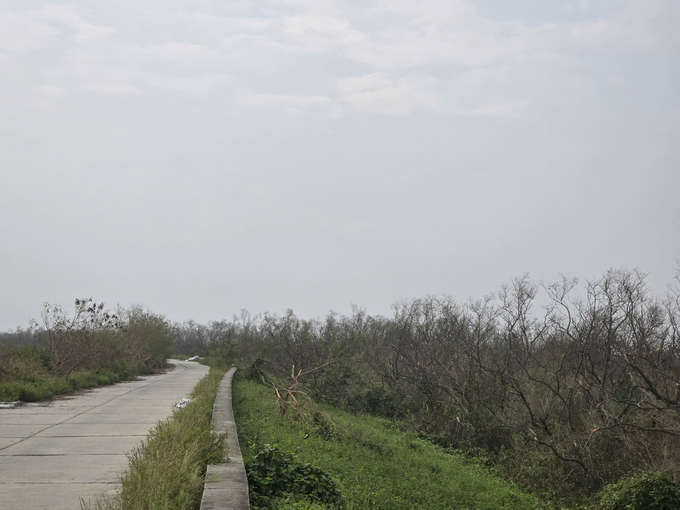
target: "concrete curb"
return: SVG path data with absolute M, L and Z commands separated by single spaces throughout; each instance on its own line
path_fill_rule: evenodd
M 213 422 L 217 431 L 227 431 L 227 441 L 229 445 L 229 463 L 208 466 L 200 510 L 249 510 L 248 482 L 238 439 L 232 407 L 232 382 L 233 376 L 237 369 L 233 367 L 225 375 L 219 387 L 213 410 Z

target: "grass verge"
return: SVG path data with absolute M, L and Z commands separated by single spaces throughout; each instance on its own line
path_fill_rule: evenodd
M 66 376 L 34 377 L 24 380 L 19 380 L 0 382 L 0 402 L 12 402 L 16 401 L 29 402 L 35 402 L 49 400 L 56 396 L 72 393 L 78 390 L 113 384 L 126 380 L 133 379 L 142 373 L 131 372 L 121 373 L 110 371 L 97 372 L 85 371 L 79 371 Z
M 250 476 L 266 462 L 285 465 L 280 470 L 287 474 L 303 465 L 328 473 L 341 497 L 341 503 L 325 504 L 288 493 L 266 499 L 250 498 L 254 508 L 290 509 L 329 508 L 366 509 L 532 509 L 540 507 L 538 500 L 488 472 L 482 465 L 463 458 L 414 435 L 398 431 L 391 422 L 366 415 L 357 416 L 329 407 L 322 408 L 326 418 L 295 421 L 281 415 L 272 389 L 237 373 L 233 388 L 233 403 L 240 439 Z
M 113 500 L 99 500 L 92 505 L 82 504 L 83 508 L 94 508 L 104 510 L 190 510 L 200 508 L 205 473 L 207 464 L 224 462 L 226 455 L 226 433 L 216 434 L 212 426 L 212 412 L 217 390 L 226 371 L 213 367 L 207 376 L 200 380 L 192 392 L 192 402 L 184 408 L 176 410 L 172 417 L 159 422 L 151 431 L 144 442 L 128 455 L 130 463 L 128 470 L 123 476 L 121 488 Z

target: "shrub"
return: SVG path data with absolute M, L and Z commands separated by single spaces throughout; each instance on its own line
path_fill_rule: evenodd
M 267 376 L 263 371 L 265 365 L 266 365 L 270 362 L 264 358 L 256 358 L 243 373 L 237 376 L 260 382 L 262 379 L 262 377 L 266 377 L 266 380 L 268 380 Z
M 27 347 L 20 347 L 13 353 L 9 361 L 8 372 L 12 378 L 30 381 L 34 381 L 46 376 L 51 370 L 51 359 L 48 352 L 41 348 L 36 346 L 31 346 Z
M 138 306 L 133 306 L 123 314 L 127 320 L 126 331 L 128 345 L 132 346 L 135 351 L 139 352 L 147 369 L 152 370 L 164 367 L 167 359 L 171 356 L 172 346 L 172 338 L 170 334 L 170 327 L 166 320 L 163 316 L 149 312 Z
M 56 395 L 68 393 L 71 391 L 71 386 L 67 380 L 59 377 L 52 377 L 36 381 L 13 381 L 0 384 L 0 401 L 13 401 L 34 402 L 47 400 Z
M 680 508 L 680 487 L 663 474 L 659 473 L 647 473 L 627 478 L 615 484 L 607 486 L 601 495 L 600 506 L 601 510 L 674 510 Z
M 69 375 L 69 380 L 74 389 L 83 389 L 96 387 L 101 383 L 97 375 L 91 372 L 76 372 Z
M 274 445 L 266 444 L 259 448 L 258 452 L 254 457 L 245 459 L 246 467 L 250 490 L 251 500 L 254 507 L 268 507 L 274 498 L 303 496 L 312 502 L 317 502 L 336 508 L 342 508 L 342 498 L 333 481 L 328 473 L 309 464 L 302 464 L 296 463 L 293 457 L 282 452 Z
M 16 401 L 31 402 L 35 402 L 51 398 L 55 394 L 49 388 L 48 384 L 23 381 L 12 381 L 0 384 L 0 402 L 11 402 Z
M 20 389 L 23 383 L 17 382 L 5 382 L 0 384 L 0 402 L 11 402 L 18 401 L 20 394 Z
M 397 394 L 381 385 L 374 385 L 350 397 L 348 404 L 349 408 L 355 412 L 362 412 L 381 417 L 398 419 L 403 418 L 405 413 Z

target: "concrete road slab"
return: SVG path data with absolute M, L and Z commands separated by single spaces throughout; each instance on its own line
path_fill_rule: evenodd
M 150 426 L 155 425 L 158 421 L 157 413 L 116 413 L 112 412 L 110 418 L 109 416 L 106 423 L 129 424 L 127 423 L 136 424 L 146 424 Z M 73 424 L 101 423 L 102 417 L 107 413 L 89 413 L 73 417 L 66 423 Z
M 148 405 L 155 407 L 162 407 L 171 408 L 181 399 L 175 398 L 158 398 L 136 399 L 132 397 L 121 398 L 117 403 L 122 406 L 128 405 L 133 406 L 140 407 Z M 102 407 L 105 407 L 109 404 L 107 404 Z
M 21 425 L 25 426 L 30 425 L 43 425 L 48 426 L 63 422 L 65 420 L 70 418 L 73 414 L 46 414 L 24 413 L 8 413 L 5 417 L 5 413 L 3 410 L 2 423 L 4 425 Z
M 172 415 L 174 403 L 189 394 L 200 378 L 207 373 L 208 368 L 193 362 L 175 362 L 176 368 L 170 372 L 157 376 L 146 376 L 137 381 L 101 388 L 46 404 L 32 404 L 9 410 L 0 410 L 0 508 L 33 509 L 80 510 L 80 497 L 92 498 L 105 492 L 115 492 L 120 475 L 128 465 L 127 453 L 143 440 L 148 431 L 159 421 Z
M 82 484 L 50 484 L 36 487 L 32 484 L 0 484 L 0 500 L 2 508 L 13 509 L 58 510 L 72 510 L 80 505 L 74 507 L 73 502 L 81 497 L 86 501 L 94 502 L 96 498 L 108 493 L 115 494 L 116 484 L 100 484 L 96 483 Z
M 112 398 L 119 397 L 128 394 L 128 392 L 117 394 L 105 394 L 107 393 L 85 394 L 77 397 L 67 398 L 61 400 L 55 401 L 51 407 L 54 409 L 64 409 L 83 408 L 90 407 L 107 403 Z
M 87 413 L 90 414 L 116 414 L 117 412 L 126 414 L 133 413 L 139 413 L 150 412 L 156 415 L 167 417 L 171 415 L 174 408 L 174 406 L 162 405 L 158 406 L 154 405 L 144 405 L 122 404 L 119 406 L 105 406 L 93 409 Z
M 0 423 L 0 438 L 24 438 L 29 437 L 49 427 L 49 425 L 39 424 L 8 424 Z
M 29 441 L 22 441 L 0 451 L 0 456 L 12 456 L 21 455 L 25 456 L 48 455 L 76 455 L 86 451 L 89 455 L 118 454 L 122 451 L 130 451 L 142 442 L 144 436 L 119 436 L 113 443 L 109 436 L 92 436 L 90 437 L 36 437 Z
M 47 456 L 34 455 L 20 456 L 3 456 L 1 462 L 5 464 L 12 464 L 12 470 L 7 472 L 3 471 L 0 486 L 9 483 L 53 484 L 58 483 L 105 483 L 116 482 L 129 463 L 126 454 L 117 454 L 115 455 L 88 455 L 88 462 L 81 462 L 83 456 L 79 455 Z M 93 462 L 97 462 L 97 468 L 93 469 Z
M 20 439 L 22 438 L 0 438 L 0 449 L 4 449 L 22 440 Z M 3 452 L 0 450 L 0 454 Z
M 150 426 L 146 423 L 138 424 L 100 423 L 78 424 L 62 423 L 64 424 L 55 425 L 36 434 L 36 437 L 75 437 L 98 436 L 123 436 L 127 435 L 134 436 L 145 436 L 149 430 Z M 111 415 L 99 415 L 108 417 Z

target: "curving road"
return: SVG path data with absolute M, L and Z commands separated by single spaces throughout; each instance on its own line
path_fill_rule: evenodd
M 71 510 L 80 508 L 80 498 L 93 500 L 98 495 L 115 493 L 120 475 L 128 464 L 126 453 L 133 449 L 156 423 L 172 414 L 174 403 L 189 394 L 195 385 L 209 370 L 196 362 L 173 361 L 174 369 L 165 374 L 143 377 L 138 380 L 92 390 L 83 395 L 40 404 L 28 404 L 12 409 L 0 409 L 0 509 L 32 509 Z

